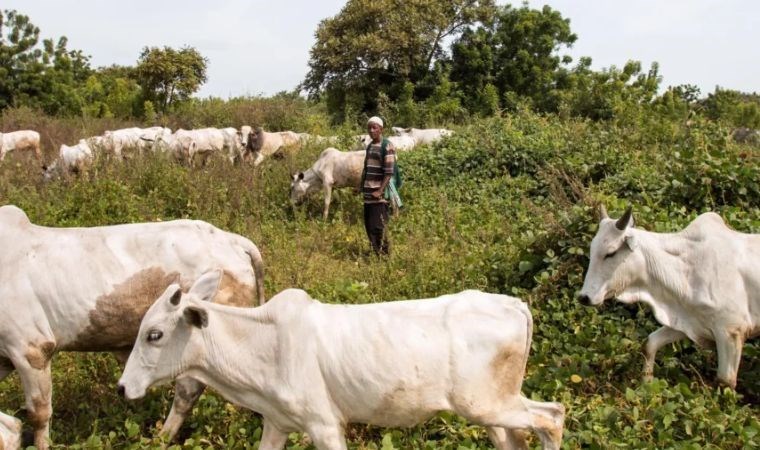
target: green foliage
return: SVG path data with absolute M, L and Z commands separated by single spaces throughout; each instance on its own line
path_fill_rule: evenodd
M 716 87 L 715 92 L 710 94 L 700 103 L 704 110 L 705 116 L 716 121 L 721 121 L 733 127 L 745 127 L 755 129 L 760 128 L 760 95 L 756 94 L 747 94 L 732 90 Z
M 13 10 L 0 11 L 0 110 L 10 107 L 28 106 L 41 109 L 50 114 L 72 115 L 81 112 L 83 101 L 78 89 L 90 75 L 89 58 L 80 51 L 67 50 L 67 38 L 61 37 L 56 43 L 51 39 L 42 40 L 42 48 L 38 47 L 39 39 L 39 28 L 33 25 L 27 16 L 20 14 Z
M 142 90 L 144 97 L 158 107 L 161 112 L 165 113 L 173 106 L 190 98 L 207 79 L 206 71 L 207 67 L 207 60 L 195 48 L 187 47 L 176 50 L 166 46 L 162 49 L 155 47 L 143 49 L 135 69 L 135 77 Z
M 552 90 L 560 63 L 570 63 L 569 56 L 560 57 L 557 53 L 562 46 L 571 46 L 578 37 L 570 31 L 569 20 L 547 5 L 540 10 L 532 9 L 525 5 L 516 9 L 509 5 L 504 5 L 499 10 L 494 21 L 474 31 L 468 29 L 452 47 L 452 81 L 460 83 L 468 90 L 476 92 L 491 83 L 497 90 L 500 97 L 508 92 L 513 92 L 522 97 L 528 98 L 541 109 L 547 109 L 548 95 Z
M 346 120 L 346 108 L 364 113 L 378 110 L 378 93 L 385 93 L 393 102 L 400 98 L 408 81 L 415 84 L 429 74 L 434 62 L 445 54 L 443 47 L 444 40 L 455 36 L 471 25 L 490 18 L 495 8 L 493 0 L 420 0 L 409 2 L 350 0 L 336 16 L 323 20 L 316 31 L 316 42 L 310 52 L 309 71 L 301 86 L 313 97 L 324 95 L 328 98 L 328 108 L 335 124 Z

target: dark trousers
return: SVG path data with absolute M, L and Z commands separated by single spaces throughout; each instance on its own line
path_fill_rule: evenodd
M 379 255 L 381 254 L 385 255 L 389 254 L 389 246 L 387 237 L 385 231 L 386 224 L 388 223 L 388 204 L 384 203 L 371 203 L 369 204 L 364 204 L 364 217 L 365 229 L 371 245 L 374 252 Z

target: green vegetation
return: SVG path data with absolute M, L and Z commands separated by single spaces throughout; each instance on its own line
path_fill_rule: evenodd
M 220 158 L 201 170 L 191 170 L 154 156 L 117 164 L 102 159 L 84 175 L 43 184 L 35 168 L 13 163 L 0 165 L 0 198 L 23 208 L 34 222 L 51 226 L 84 226 L 188 217 L 202 219 L 252 238 L 261 248 L 267 265 L 267 294 L 298 285 L 325 302 L 355 303 L 428 297 L 469 288 L 512 294 L 530 302 L 536 324 L 524 392 L 537 399 L 561 401 L 568 409 L 564 448 L 699 448 L 742 449 L 760 445 L 760 386 L 757 342 L 746 344 L 737 393 L 713 386 L 717 355 L 687 342 L 667 347 L 658 357 L 654 383 L 641 383 L 643 339 L 658 326 L 645 308 L 612 303 L 598 309 L 580 307 L 573 295 L 580 286 L 590 240 L 595 231 L 597 202 L 604 202 L 615 216 L 630 202 L 635 205 L 639 227 L 659 231 L 679 230 L 702 211 L 717 211 L 737 230 L 760 233 L 760 181 L 757 176 L 760 148 L 732 143 L 728 129 L 710 122 L 661 121 L 635 127 L 522 112 L 502 118 L 475 121 L 438 145 L 403 154 L 405 211 L 391 223 L 393 254 L 385 260 L 370 256 L 363 229 L 359 199 L 348 190 L 337 193 L 329 222 L 321 220 L 321 200 L 314 198 L 301 209 L 292 209 L 288 200 L 290 174 L 311 164 L 322 148 L 311 147 L 255 168 L 230 166 Z M 169 388 L 156 388 L 143 401 L 128 403 L 117 397 L 115 383 L 121 370 L 109 355 L 60 354 L 54 361 L 54 401 L 53 438 L 60 448 L 157 448 L 156 431 L 168 410 L 172 395 Z M 350 448 L 490 449 L 484 430 L 444 413 L 421 426 L 406 430 L 388 430 L 356 425 L 349 430 Z M 183 430 L 180 448 L 252 448 L 262 428 L 259 417 L 232 406 L 213 393 L 205 393 Z M 0 384 L 0 410 L 17 413 L 24 400 L 15 374 Z M 301 436 L 293 434 L 289 449 L 309 448 Z M 59 120 L 49 119 L 48 126 L 65 127 Z

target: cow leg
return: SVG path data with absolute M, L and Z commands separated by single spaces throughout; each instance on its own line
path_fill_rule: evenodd
M 263 426 L 263 432 L 259 447 L 259 450 L 282 450 L 287 442 L 288 434 L 281 431 L 273 425 L 264 417 Z
M 14 367 L 10 359 L 6 358 L 0 357 L 0 381 L 4 380 L 9 374 L 13 372 Z
M 167 437 L 169 441 L 173 440 L 177 434 L 182 424 L 191 411 L 193 406 L 198 399 L 205 388 L 205 385 L 191 378 L 178 378 L 175 384 L 175 395 L 172 406 L 169 414 L 160 433 L 161 437 Z
M 565 411 L 563 406 L 558 403 L 532 401 L 523 396 L 514 395 L 507 399 L 500 405 L 501 409 L 497 412 L 484 414 L 471 419 L 492 428 L 505 428 L 511 430 L 534 430 L 541 441 L 543 449 L 552 450 L 559 450 L 561 443 Z M 506 436 L 514 440 L 515 444 L 520 445 L 520 434 L 504 432 Z
M 714 333 L 718 356 L 718 368 L 717 377 L 719 382 L 735 390 L 738 370 L 740 363 L 744 340 L 743 335 L 739 332 L 727 330 L 721 330 Z
M 28 412 L 30 422 L 34 429 L 34 443 L 38 450 L 47 450 L 49 446 L 50 419 L 52 414 L 52 382 L 50 370 L 50 360 L 33 360 L 29 361 L 25 358 L 13 361 L 18 372 L 24 389 L 26 407 Z
M 645 360 L 643 378 L 646 382 L 652 380 L 656 352 L 664 346 L 686 338 L 687 336 L 682 332 L 666 326 L 664 326 L 649 335 L 645 344 Z
M 306 431 L 308 434 L 317 450 L 347 450 L 347 445 L 342 427 L 339 425 L 320 424 L 315 426 L 309 426 Z
M 330 203 L 331 203 L 332 187 L 332 183 L 326 180 L 324 183 L 325 196 L 324 203 L 324 207 L 323 218 L 325 221 L 328 219 Z
M 492 427 L 487 427 L 487 433 L 496 450 L 528 450 L 525 434 L 520 430 L 512 430 L 504 428 Z

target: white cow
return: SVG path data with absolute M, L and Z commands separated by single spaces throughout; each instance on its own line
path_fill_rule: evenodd
M 243 144 L 241 131 L 232 127 L 228 127 L 220 130 L 223 134 L 224 138 L 224 148 L 226 152 L 226 155 L 230 162 L 234 164 L 238 163 L 243 159 L 245 148 Z
M 317 161 L 307 170 L 294 175 L 291 184 L 290 196 L 293 203 L 297 205 L 303 202 L 306 195 L 323 189 L 325 193 L 323 217 L 327 220 L 331 199 L 332 189 L 347 187 L 359 188 L 365 156 L 365 151 L 342 152 L 334 148 L 327 148 L 321 154 Z
M 363 423 L 391 427 L 413 426 L 443 410 L 453 411 L 469 420 L 488 427 L 489 435 L 497 449 L 526 448 L 522 429 L 535 430 L 545 449 L 560 449 L 565 408 L 560 404 L 531 401 L 520 393 L 531 343 L 532 319 L 528 307 L 517 298 L 470 290 L 433 299 L 358 305 L 334 305 L 319 303 L 302 290 L 288 289 L 274 296 L 265 306 L 245 309 L 223 306 L 203 301 L 214 296 L 220 274 L 214 271 L 201 276 L 185 296 L 177 285 L 169 286 L 145 315 L 134 347 L 118 385 L 120 392 L 130 400 L 142 397 L 150 386 L 168 381 L 177 376 L 189 376 L 203 381 L 230 401 L 263 414 L 264 426 L 260 450 L 282 450 L 290 432 L 306 431 L 318 450 L 346 450 L 344 430 L 348 423 Z
M 412 150 L 416 145 L 415 139 L 408 135 L 402 135 L 400 136 L 383 136 L 388 139 L 388 141 L 392 143 L 397 151 L 405 151 Z M 357 136 L 358 142 L 353 149 L 356 150 L 365 150 L 372 140 L 367 134 Z
M 603 209 L 598 231 L 591 244 L 589 267 L 579 298 L 584 304 L 599 305 L 605 300 L 613 297 L 624 303 L 642 301 L 651 307 L 656 319 L 663 327 L 649 335 L 646 345 L 645 378 L 651 378 L 657 349 L 687 337 L 700 345 L 716 345 L 718 356 L 718 380 L 734 388 L 744 341 L 760 334 L 760 236 L 732 231 L 716 213 L 703 213 L 680 232 L 667 234 L 649 232 L 634 228 L 630 207 L 618 221 L 610 219 Z
M 156 151 L 155 142 L 164 137 L 172 135 L 172 130 L 169 128 L 156 126 L 154 127 L 144 128 L 139 131 L 140 138 L 138 146 L 141 151 L 149 150 Z
M 249 133 L 246 144 L 246 154 L 248 159 L 252 158 L 255 166 L 261 164 L 266 157 L 272 156 L 288 148 L 295 149 L 299 149 L 301 144 L 298 134 L 291 131 L 279 132 L 266 132 L 260 126 L 257 129 Z
M 418 145 L 430 144 L 438 141 L 444 137 L 447 137 L 453 135 L 453 131 L 445 129 L 427 129 L 407 128 L 393 127 L 392 130 L 396 135 L 400 136 L 407 135 L 413 138 L 417 146 Z
M 205 165 L 209 157 L 214 153 L 223 154 L 226 142 L 225 133 L 218 129 L 214 128 L 202 128 L 204 129 L 182 130 L 184 129 L 177 130 L 174 136 L 178 144 L 179 154 L 186 161 L 191 165 L 195 165 L 196 161 L 200 160 L 201 165 Z
M 216 300 L 222 304 L 249 305 L 254 297 L 263 302 L 263 263 L 257 247 L 248 239 L 219 229 L 205 222 L 188 220 L 82 228 L 49 228 L 32 224 L 22 210 L 14 206 L 1 206 L 0 215 L 0 310 L 14 312 L 0 317 L 0 381 L 16 369 L 22 382 L 31 423 L 35 430 L 35 446 L 47 449 L 51 407 L 50 359 L 58 351 L 107 351 L 127 354 L 134 342 L 142 315 L 166 287 L 175 282 L 188 289 L 191 282 L 210 269 L 220 268 L 224 274 Z M 189 378 L 178 385 L 174 405 L 162 431 L 173 437 L 204 386 Z
M 103 140 L 104 148 L 108 153 L 112 154 L 118 158 L 124 158 L 128 155 L 123 151 L 130 150 L 139 151 L 144 144 L 141 140 L 141 129 L 136 127 L 131 127 L 122 129 L 106 131 L 103 136 Z
M 22 427 L 20 420 L 0 412 L 0 450 L 16 450 L 20 448 Z
M 0 133 L 0 161 L 4 160 L 7 153 L 11 151 L 17 151 L 28 150 L 33 151 L 37 160 L 41 162 L 42 158 L 40 144 L 40 136 L 38 132 L 31 130 L 21 130 L 17 131 Z
M 73 146 L 69 146 L 62 144 L 59 149 L 59 156 L 45 171 L 45 178 L 50 179 L 57 173 L 61 171 L 68 173 L 79 173 L 85 169 L 93 160 L 93 152 L 86 139 L 80 139 L 79 143 Z

